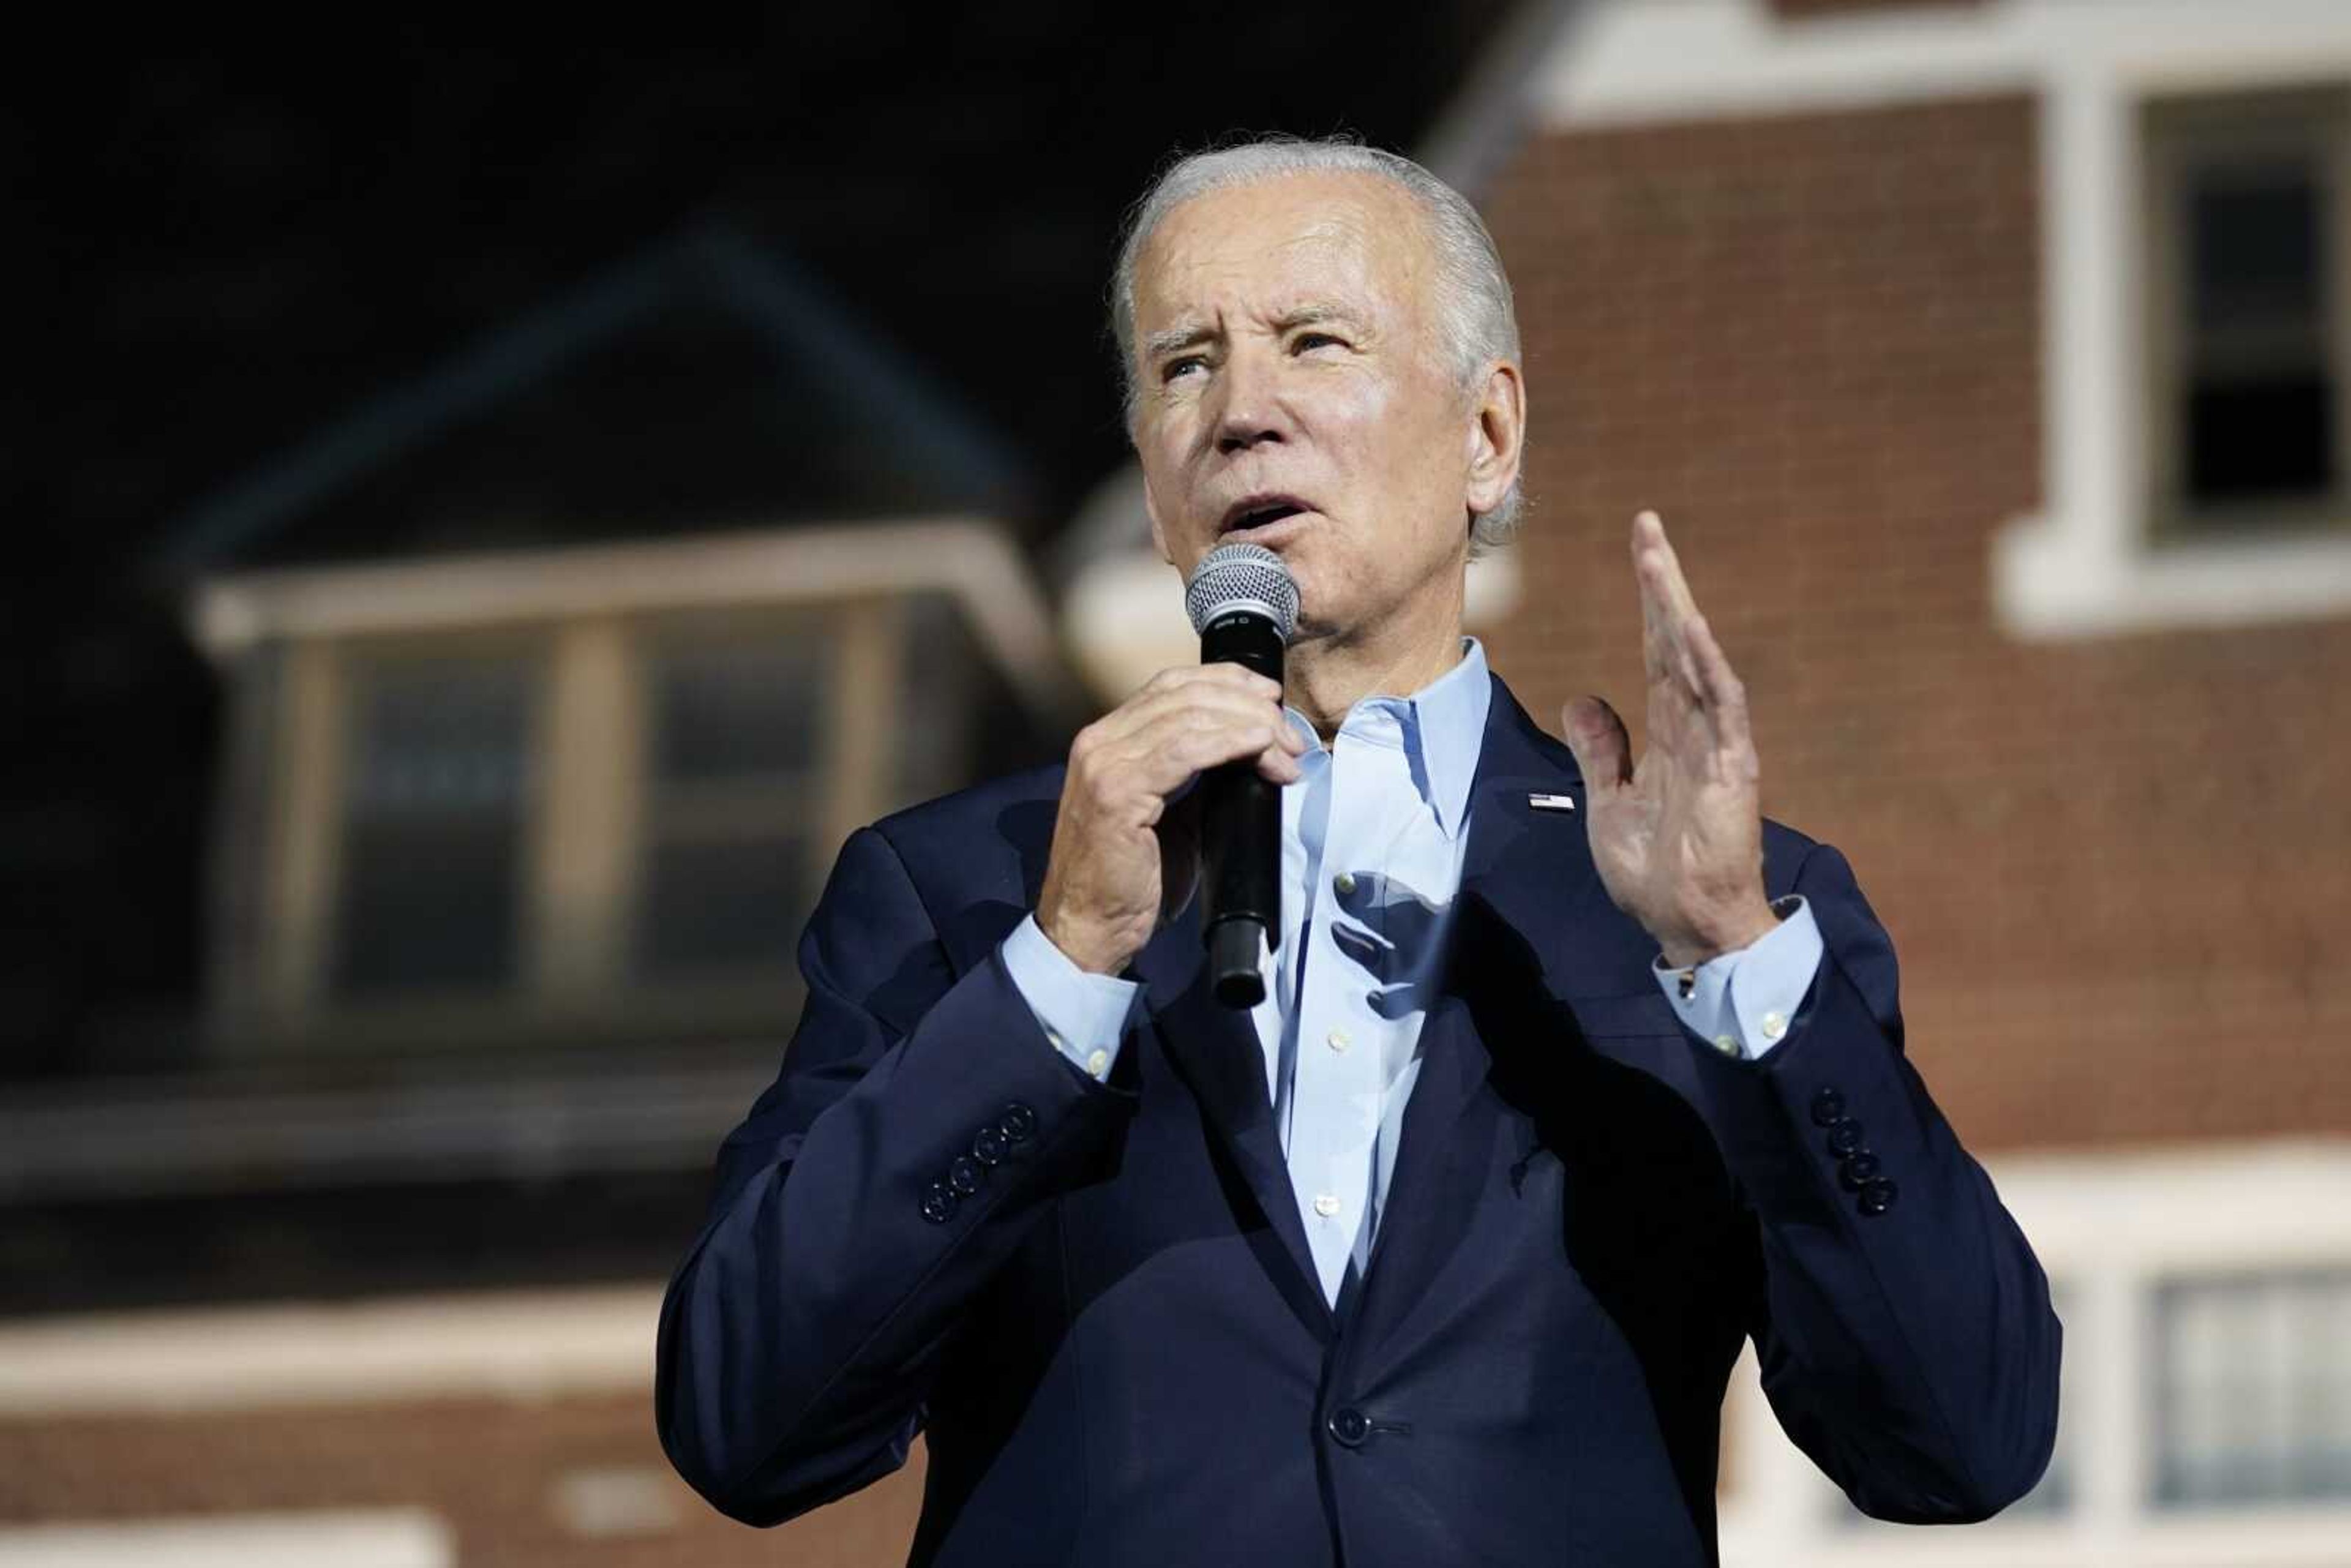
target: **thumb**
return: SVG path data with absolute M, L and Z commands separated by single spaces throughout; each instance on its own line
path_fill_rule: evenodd
M 1620 716 L 1604 700 L 1593 695 L 1574 698 L 1562 707 L 1562 734 L 1583 773 L 1588 789 L 1596 795 L 1612 792 L 1632 778 L 1629 736 Z

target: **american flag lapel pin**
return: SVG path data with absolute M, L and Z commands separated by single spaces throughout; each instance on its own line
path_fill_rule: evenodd
M 1573 798 L 1569 795 L 1536 792 L 1529 794 L 1528 800 L 1531 808 L 1541 810 L 1564 811 L 1573 812 L 1575 809 Z

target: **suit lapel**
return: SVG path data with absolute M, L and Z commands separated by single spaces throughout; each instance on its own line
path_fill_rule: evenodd
M 1424 1026 L 1420 1044 L 1422 1069 L 1404 1116 L 1385 1208 L 1357 1309 L 1362 1342 L 1374 1345 L 1398 1322 L 1468 1232 L 1465 1218 L 1479 1201 L 1492 1142 L 1472 1127 L 1475 1116 L 1491 1116 L 1498 1103 L 1484 1089 L 1493 1057 L 1485 1032 L 1535 1015 L 1524 1011 L 1525 987 L 1566 990 L 1578 959 L 1563 935 L 1581 920 L 1584 900 L 1606 897 L 1594 872 L 1584 829 L 1585 787 L 1565 747 L 1541 732 L 1497 676 L 1473 787 L 1461 884 L 1457 898 L 1446 983 Z M 1572 797 L 1573 813 L 1534 810 L 1528 798 L 1535 793 Z
M 1314 1268 L 1266 1092 L 1264 1052 L 1250 1016 L 1218 1004 L 1208 983 L 1196 897 L 1180 915 L 1165 923 L 1133 967 L 1145 984 L 1146 1003 L 1165 1053 L 1190 1087 L 1208 1124 L 1280 1243 L 1259 1249 L 1274 1284 L 1311 1332 L 1327 1339 L 1334 1322 Z

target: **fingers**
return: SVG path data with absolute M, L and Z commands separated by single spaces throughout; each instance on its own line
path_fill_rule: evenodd
M 1692 704 L 1715 714 L 1737 708 L 1740 726 L 1744 727 L 1744 691 L 1696 601 L 1659 516 L 1646 509 L 1634 519 L 1632 551 L 1644 609 L 1645 666 L 1652 684 L 1667 679 L 1681 688 Z
M 1632 535 L 1632 556 L 1643 607 L 1645 670 L 1652 685 L 1668 680 L 1681 685 L 1695 697 L 1698 689 L 1698 674 L 1687 646 L 1685 627 L 1698 613 L 1676 554 L 1656 513 L 1646 509 L 1635 517 Z
M 1729 750 L 1752 747 L 1745 689 L 1703 616 L 1694 616 L 1684 629 L 1684 638 L 1695 672 L 1695 682 L 1700 706 L 1713 720 L 1718 745 Z
M 1119 707 L 1081 733 L 1071 753 L 1072 771 L 1105 795 L 1132 800 L 1155 817 L 1161 802 L 1206 768 L 1248 758 L 1267 779 L 1284 785 L 1302 776 L 1297 758 L 1310 745 L 1282 714 L 1279 685 L 1236 664 L 1222 664 L 1162 672 Z
M 1698 611 L 1674 548 L 1667 537 L 1660 516 L 1653 510 L 1643 510 L 1635 518 L 1632 549 L 1636 570 L 1641 578 L 1646 595 L 1653 592 L 1669 620 L 1678 622 L 1696 615 Z
M 1571 700 L 1562 710 L 1562 732 L 1590 790 L 1597 796 L 1628 784 L 1633 775 L 1628 733 L 1620 716 L 1604 700 L 1591 695 Z

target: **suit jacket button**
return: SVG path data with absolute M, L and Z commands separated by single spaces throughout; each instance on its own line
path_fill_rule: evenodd
M 958 1201 L 955 1193 L 943 1183 L 934 1182 L 925 1191 L 921 1202 L 921 1212 L 925 1219 L 935 1224 L 943 1224 L 951 1219 L 956 1209 Z
M 1850 1155 L 1862 1149 L 1865 1134 L 1860 1123 L 1854 1118 L 1846 1118 L 1840 1121 L 1829 1129 L 1827 1145 L 1831 1154 L 1840 1157 Z
M 970 1153 L 983 1166 L 993 1167 L 1000 1164 L 1005 1157 L 1009 1145 L 1009 1139 L 998 1127 L 984 1125 L 975 1136 Z
M 947 1183 L 957 1195 L 967 1197 L 977 1192 L 981 1184 L 982 1171 L 978 1164 L 968 1156 L 958 1156 L 948 1166 Z
M 1866 1183 L 1878 1176 L 1880 1169 L 1880 1159 L 1874 1154 L 1863 1148 L 1845 1157 L 1839 1168 L 1839 1182 L 1847 1191 L 1858 1193 Z
M 1350 1406 L 1333 1412 L 1327 1421 L 1327 1428 L 1333 1438 L 1343 1446 L 1351 1448 L 1359 1447 L 1366 1440 L 1371 1429 L 1370 1419 L 1361 1411 Z
M 1823 1088 L 1812 1099 L 1810 1108 L 1811 1118 L 1815 1124 L 1825 1128 L 1833 1125 L 1844 1116 L 1845 1100 L 1839 1091 L 1834 1088 Z
M 1863 1215 L 1872 1217 L 1883 1215 L 1893 1206 L 1898 1194 L 1897 1185 L 1890 1178 L 1878 1177 L 1864 1183 L 1859 1197 L 1858 1208 Z
M 1017 1146 L 1029 1141 L 1036 1130 L 1037 1119 L 1032 1110 L 1024 1103 L 1014 1102 L 1007 1104 L 999 1113 L 998 1126 L 1010 1144 Z

